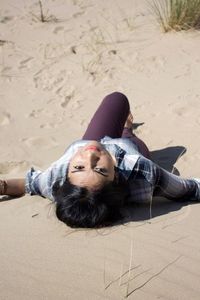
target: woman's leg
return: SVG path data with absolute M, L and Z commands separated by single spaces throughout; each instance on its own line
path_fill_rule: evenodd
M 90 122 L 86 131 L 82 139 L 89 140 L 99 140 L 107 135 L 112 138 L 119 138 L 122 136 L 123 128 L 129 113 L 130 109 L 129 103 L 127 97 L 123 94 L 118 92 L 114 92 L 114 93 L 107 95 L 103 100 Z

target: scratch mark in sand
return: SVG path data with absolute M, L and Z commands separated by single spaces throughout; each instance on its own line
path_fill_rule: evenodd
M 129 274 L 129 270 L 126 271 L 121 275 L 109 283 L 105 288 L 105 290 L 109 288 L 111 285 L 119 280 L 121 280 L 121 278 L 127 274 L 128 272 Z M 142 265 L 138 265 L 136 266 L 131 268 L 130 271 L 140 267 Z
M 133 240 L 131 240 L 131 245 L 130 258 L 129 265 L 128 276 L 128 280 L 126 292 L 126 296 L 127 298 L 129 287 L 129 285 L 131 273 L 132 264 L 133 256 Z
M 175 243 L 183 239 L 189 238 L 187 237 L 189 236 L 181 236 L 181 237 L 177 239 L 172 241 L 172 243 Z
M 158 276 L 163 272 L 169 267 L 175 263 L 182 257 L 184 256 L 182 255 L 179 256 L 174 260 L 161 269 L 160 271 L 150 277 L 149 279 L 139 286 L 131 291 L 131 292 L 126 295 L 126 299 L 127 298 L 136 291 L 140 289 L 150 282 L 153 279 Z
M 144 274 L 150 271 L 152 269 L 150 268 L 146 270 L 145 270 L 142 272 L 138 274 L 129 280 L 131 281 Z M 123 282 L 120 286 L 126 285 L 127 283 L 126 281 L 124 284 Z

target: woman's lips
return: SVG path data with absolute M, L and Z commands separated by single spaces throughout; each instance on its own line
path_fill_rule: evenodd
M 87 147 L 86 146 L 85 150 L 97 151 L 100 152 L 100 150 L 97 146 L 93 146 L 91 145 Z

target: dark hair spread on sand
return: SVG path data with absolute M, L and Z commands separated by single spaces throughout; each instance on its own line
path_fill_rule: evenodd
M 60 188 L 56 182 L 53 187 L 53 195 L 55 200 L 56 206 L 56 214 L 59 220 L 63 222 L 72 227 L 78 227 L 91 228 L 109 225 L 111 223 L 115 222 L 121 218 L 120 209 L 123 205 L 125 196 L 125 191 L 124 187 L 117 186 L 114 182 L 110 183 L 105 186 L 100 190 L 94 192 L 90 191 L 86 188 L 73 185 L 67 180 L 61 188 Z

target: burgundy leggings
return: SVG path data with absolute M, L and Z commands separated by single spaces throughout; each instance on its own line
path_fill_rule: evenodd
M 117 92 L 113 92 L 115 93 L 110 94 L 105 97 L 95 113 L 89 124 L 87 129 L 82 139 L 89 140 L 97 140 L 97 141 L 106 136 L 113 138 L 126 138 L 130 139 L 133 143 L 137 145 L 139 150 L 141 154 L 147 158 L 150 158 L 149 150 L 145 143 L 133 134 L 131 129 L 123 128 L 129 114 L 130 110 L 129 102 L 127 98 L 124 94 Z

